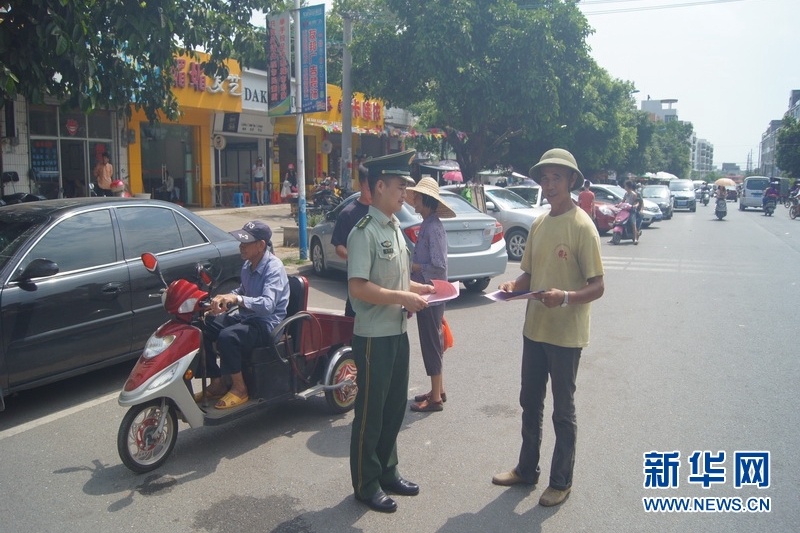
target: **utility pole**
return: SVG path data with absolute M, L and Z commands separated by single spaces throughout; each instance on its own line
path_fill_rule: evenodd
M 300 19 L 301 0 L 295 0 L 294 18 L 295 30 L 295 102 L 296 124 L 296 144 L 297 158 L 296 162 L 298 197 L 299 254 L 302 261 L 308 258 L 306 195 L 305 178 L 304 133 L 304 118 L 302 106 L 302 72 L 301 63 L 302 59 L 301 50 L 302 49 Z
M 343 55 L 342 62 L 343 66 L 342 79 L 342 140 L 341 169 L 340 173 L 342 190 L 352 190 L 352 106 L 352 91 L 351 74 L 352 60 L 350 46 L 352 39 L 352 14 L 346 13 L 342 14 L 343 22 Z

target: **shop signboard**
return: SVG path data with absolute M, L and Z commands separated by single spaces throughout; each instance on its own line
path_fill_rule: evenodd
M 268 94 L 269 108 L 269 116 L 282 116 L 291 114 L 291 94 L 290 83 L 291 79 L 290 66 L 290 54 L 291 32 L 290 16 L 288 12 L 267 17 L 268 29 L 268 41 L 267 52 L 268 56 L 269 90 Z
M 301 74 L 302 112 L 307 113 L 326 111 L 327 96 L 326 91 L 326 43 L 325 4 L 321 4 L 300 9 Z

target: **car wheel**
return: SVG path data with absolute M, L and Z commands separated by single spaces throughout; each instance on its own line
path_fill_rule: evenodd
M 744 204 L 739 203 L 739 210 L 741 211 L 745 211 L 746 209 L 746 207 L 742 205 Z
M 524 252 L 527 239 L 527 233 L 521 230 L 517 229 L 515 230 L 511 230 L 506 236 L 507 251 L 509 259 L 520 261 Z
M 690 212 L 696 212 L 696 206 L 693 206 L 690 210 Z
M 316 238 L 312 241 L 311 252 L 311 258 L 313 267 L 315 274 L 320 275 L 324 275 L 326 271 L 323 249 L 320 240 Z
M 487 288 L 490 282 L 490 278 L 482 278 L 471 280 L 462 281 L 464 285 L 468 291 L 477 293 L 481 292 Z

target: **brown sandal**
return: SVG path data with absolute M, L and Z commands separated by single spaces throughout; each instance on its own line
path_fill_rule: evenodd
M 415 402 L 422 402 L 431 398 L 431 392 L 429 392 L 424 394 L 415 396 L 414 399 Z M 447 401 L 447 397 L 446 393 L 442 392 L 441 395 L 441 399 L 442 403 Z
M 410 409 L 416 412 L 438 412 L 443 410 L 443 401 L 436 402 L 428 399 L 421 402 L 411 404 Z

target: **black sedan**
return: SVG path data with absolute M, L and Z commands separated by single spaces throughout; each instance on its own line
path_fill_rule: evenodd
M 159 301 L 149 295 L 159 293 L 161 284 L 158 278 L 146 271 L 139 258 L 144 251 L 157 254 L 166 279 L 197 279 L 196 265 L 202 264 L 209 268 L 216 280 L 219 293 L 237 287 L 242 262 L 237 241 L 227 233 L 179 206 L 165 202 L 120 198 L 80 198 L 43 201 L 0 207 L 0 411 L 4 408 L 3 396 L 137 357 L 151 333 L 168 318 Z

